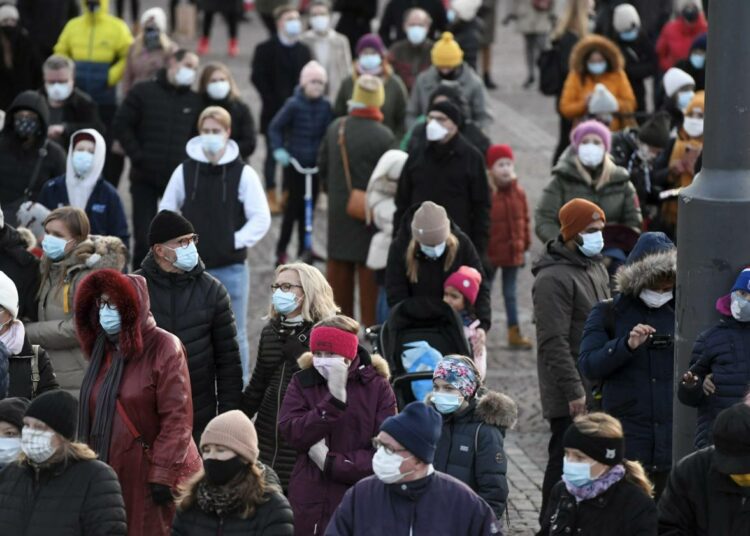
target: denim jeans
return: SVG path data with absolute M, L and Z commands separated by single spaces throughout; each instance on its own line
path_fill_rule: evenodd
M 513 326 L 518 325 L 517 301 L 516 294 L 516 285 L 517 275 L 519 267 L 502 267 L 502 289 L 508 326 Z
M 247 316 L 250 281 L 249 269 L 247 263 L 241 263 L 206 270 L 215 277 L 225 286 L 230 297 L 237 329 L 237 338 L 241 359 L 243 379 L 243 383 L 246 387 L 249 381 L 251 367 L 250 360 L 249 345 L 247 337 Z

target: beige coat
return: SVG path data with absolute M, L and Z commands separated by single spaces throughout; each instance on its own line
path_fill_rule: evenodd
M 532 5 L 532 0 L 513 0 L 512 9 L 512 13 L 516 15 L 516 30 L 522 34 L 548 34 L 552 28 L 552 17 L 555 12 L 554 6 L 547 12 L 541 12 L 535 9 Z
M 326 95 L 333 104 L 343 80 L 350 76 L 352 62 L 350 46 L 347 36 L 330 29 L 326 35 L 321 35 L 312 30 L 305 31 L 301 39 L 302 43 L 308 46 L 314 59 L 323 65 L 328 77 L 328 81 Z

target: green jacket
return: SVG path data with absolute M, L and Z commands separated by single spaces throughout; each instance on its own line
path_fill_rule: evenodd
M 558 237 L 560 230 L 558 212 L 563 205 L 574 198 L 583 198 L 596 204 L 605 212 L 607 223 L 626 225 L 640 232 L 642 217 L 635 188 L 631 182 L 628 172 L 623 167 L 615 166 L 610 175 L 609 181 L 598 189 L 580 174 L 575 162 L 577 157 L 572 149 L 568 148 L 560 158 L 552 171 L 552 180 L 545 188 L 535 211 L 535 231 L 540 240 L 545 243 Z M 595 179 L 602 171 L 596 170 Z

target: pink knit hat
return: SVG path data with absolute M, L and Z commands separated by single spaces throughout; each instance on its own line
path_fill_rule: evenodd
M 228 448 L 244 459 L 254 464 L 257 460 L 259 452 L 257 434 L 253 423 L 241 410 L 232 410 L 214 417 L 208 424 L 201 435 L 200 448 L 207 444 L 219 445 Z
M 301 70 L 299 82 L 301 86 L 304 86 L 312 80 L 317 79 L 321 79 L 325 84 L 327 81 L 327 74 L 325 68 L 321 64 L 314 60 L 310 60 Z
M 444 289 L 449 286 L 454 288 L 460 292 L 473 306 L 476 301 L 482 279 L 480 272 L 469 266 L 463 265 L 455 272 L 450 275 L 445 281 L 443 285 Z
M 607 126 L 595 120 L 589 120 L 581 123 L 571 132 L 570 139 L 571 143 L 576 150 L 584 136 L 588 134 L 594 134 L 601 138 L 604 144 L 606 151 L 609 152 L 611 147 L 611 132 Z

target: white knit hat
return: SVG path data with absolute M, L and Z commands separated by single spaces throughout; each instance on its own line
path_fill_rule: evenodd
M 641 28 L 641 21 L 637 10 L 632 4 L 620 4 L 614 9 L 613 18 L 613 25 L 616 32 L 621 33 L 629 31 L 635 28 Z
M 692 76 L 680 69 L 672 67 L 663 75 L 663 83 L 666 95 L 672 98 L 679 89 L 687 85 L 695 86 L 695 81 Z
M 14 320 L 18 316 L 19 301 L 18 293 L 14 283 L 4 272 L 0 271 L 0 306 L 10 313 Z
M 140 20 L 141 26 L 145 26 L 149 20 L 153 20 L 158 29 L 162 32 L 166 32 L 167 26 L 166 14 L 162 8 L 158 7 L 155 7 L 145 10 L 142 15 Z
M 614 95 L 607 89 L 605 85 L 598 83 L 595 86 L 588 103 L 588 112 L 593 115 L 604 114 L 613 114 L 619 110 L 619 105 Z

